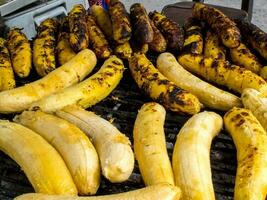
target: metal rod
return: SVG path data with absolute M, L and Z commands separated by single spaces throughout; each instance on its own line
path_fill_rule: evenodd
M 242 0 L 242 8 L 241 6 L 242 10 L 243 10 L 247 12 L 248 14 L 248 19 L 250 22 L 252 18 L 253 8 L 253 0 Z

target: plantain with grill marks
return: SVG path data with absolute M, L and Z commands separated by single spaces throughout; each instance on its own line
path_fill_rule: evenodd
M 156 69 L 153 65 L 147 58 L 144 54 L 134 54 L 129 60 L 129 67 L 131 71 L 132 75 L 136 82 L 139 88 L 140 88 L 148 95 L 154 100 L 158 102 L 168 109 L 172 111 L 184 113 L 189 114 L 194 114 L 199 112 L 202 106 L 199 101 L 197 97 L 190 93 L 180 88 L 170 81 Z
M 16 84 L 15 82 L 14 75 L 10 58 L 9 52 L 7 48 L 7 42 L 5 39 L 1 38 L 0 39 L 0 91 L 2 91 L 12 89 L 14 88 Z
M 160 32 L 158 28 L 157 28 L 152 20 L 150 20 L 150 23 L 153 30 L 153 41 L 149 43 L 149 49 L 151 49 L 151 50 L 156 52 L 161 53 L 165 51 L 167 46 L 167 43 L 161 32 Z
M 37 36 L 33 44 L 33 63 L 35 68 L 37 72 L 40 76 L 45 76 L 56 68 L 55 50 L 56 44 L 56 36 L 58 28 L 58 21 L 54 19 L 50 18 L 42 22 L 38 28 L 37 32 Z
M 168 48 L 175 51 L 179 51 L 183 48 L 184 40 L 184 32 L 182 28 L 175 22 L 163 15 L 156 11 L 152 12 L 150 12 L 149 15 L 150 19 L 154 22 L 155 26 L 159 29 L 165 38 L 166 39 Z
M 192 18 L 191 18 L 185 23 L 184 27 L 185 33 L 185 38 L 183 50 L 184 52 L 196 54 L 202 54 L 203 50 L 203 42 L 202 27 L 201 23 L 199 21 Z
M 111 54 L 111 50 L 109 46 L 108 42 L 105 37 L 105 36 L 101 30 L 97 25 L 93 16 L 89 15 L 86 16 L 89 36 L 90 38 L 90 42 L 93 48 L 94 53 L 95 53 L 98 58 L 108 58 Z
M 32 53 L 29 40 L 27 38 L 25 34 L 18 28 L 14 28 L 9 31 L 8 36 L 8 42 L 7 42 L 10 53 L 12 63 L 14 71 L 19 77 L 23 78 L 27 77 L 30 73 L 32 66 Z
M 79 51 L 84 49 L 88 47 L 89 41 L 89 37 L 87 28 L 86 17 L 86 11 L 82 4 L 76 4 L 69 13 L 68 18 L 69 18 L 69 22 L 70 36 L 69 40 L 72 47 L 75 52 L 79 52 Z
M 129 59 L 131 56 L 133 52 L 133 51 L 129 42 L 129 41 L 126 42 L 122 44 L 118 44 L 115 48 L 114 50 L 115 56 L 116 54 L 119 58 L 124 59 Z
M 220 37 L 220 38 L 225 46 L 230 48 L 234 48 L 238 46 L 239 46 L 240 42 L 241 36 L 240 32 L 235 23 L 223 13 L 217 9 L 206 5 L 201 3 L 195 3 L 193 7 L 193 17 L 199 20 L 202 20 L 206 22 Z
M 124 5 L 123 4 L 123 3 L 118 0 L 111 0 L 108 9 L 112 24 L 113 35 L 113 39 L 119 44 L 122 44 L 130 40 L 132 33 L 132 29 L 129 17 Z

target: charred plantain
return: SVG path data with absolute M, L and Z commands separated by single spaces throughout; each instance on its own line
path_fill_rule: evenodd
M 37 72 L 40 76 L 45 76 L 56 68 L 55 54 L 56 40 L 56 36 L 58 28 L 58 21 L 54 19 L 50 18 L 42 22 L 38 28 L 37 32 L 37 36 L 34 41 L 33 46 L 33 63 L 35 68 Z
M 149 13 L 149 16 L 156 26 L 161 32 L 165 38 L 166 39 L 168 48 L 172 49 L 170 50 L 178 51 L 182 50 L 184 42 L 184 32 L 182 28 L 175 22 L 171 20 L 165 16 L 156 11 Z
M 224 45 L 230 48 L 234 48 L 238 46 L 239 46 L 240 42 L 241 36 L 240 32 L 235 23 L 227 17 L 227 16 L 217 9 L 208 6 L 201 3 L 195 3 L 193 7 L 193 17 L 199 20 L 204 20 L 220 37 Z
M 203 42 L 202 27 L 201 23 L 199 21 L 192 18 L 191 18 L 185 23 L 184 27 L 185 33 L 185 38 L 183 50 L 184 51 L 188 53 L 198 54 L 202 54 L 203 50 Z
M 70 36 L 69 40 L 71 45 L 75 52 L 77 52 L 88 47 L 89 41 L 89 37 L 87 28 L 86 17 L 86 11 L 82 4 L 76 4 L 72 9 L 69 14 L 69 22 Z
M 109 46 L 108 42 L 105 37 L 105 36 L 101 30 L 97 25 L 93 16 L 89 15 L 86 16 L 88 30 L 90 39 L 90 44 L 92 45 L 93 49 L 93 50 L 98 58 L 108 58 L 111 54 L 111 50 Z
M 149 21 L 149 18 L 147 14 L 146 10 L 143 5 L 139 3 L 136 3 L 132 5 L 130 9 L 130 15 L 131 21 L 133 25 L 133 35 L 134 37 L 140 45 L 146 44 L 152 42 L 153 38 L 153 30 L 151 25 Z
M 32 67 L 32 53 L 29 40 L 28 40 L 26 36 L 21 30 L 17 28 L 14 28 L 9 31 L 8 36 L 8 40 L 7 42 L 10 53 L 12 63 L 14 71 L 19 77 L 24 78 L 28 76 Z
M 126 59 L 126 60 L 130 58 L 133 52 L 133 51 L 129 42 L 129 41 L 125 42 L 124 44 L 120 44 L 116 46 L 114 51 L 115 55 L 116 55 L 120 58 L 122 59 Z
M 149 43 L 149 49 L 151 49 L 151 50 L 156 52 L 161 53 L 165 51 L 167 46 L 167 43 L 161 32 L 160 32 L 158 28 L 157 28 L 152 20 L 150 20 L 150 23 L 153 30 L 153 39 L 151 43 Z
M 111 0 L 108 9 L 112 24 L 113 35 L 113 39 L 119 44 L 122 44 L 130 40 L 131 36 L 132 29 L 129 17 L 124 5 L 123 4 L 123 3 L 118 0 Z

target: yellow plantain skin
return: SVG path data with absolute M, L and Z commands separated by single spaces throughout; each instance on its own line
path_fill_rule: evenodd
M 59 64 L 62 65 L 66 63 L 74 57 L 75 57 L 76 54 L 71 47 L 69 41 L 69 33 L 65 32 L 60 32 L 59 35 L 58 41 L 56 49 L 57 55 L 57 59 Z
M 129 17 L 125 8 L 125 7 L 121 1 L 117 0 L 110 0 L 109 8 L 108 9 L 111 21 L 112 22 L 113 38 L 118 44 L 122 44 L 130 40 L 132 33 L 132 29 Z
M 184 24 L 185 34 L 185 39 L 183 47 L 183 51 L 186 52 L 196 54 L 202 54 L 203 50 L 203 41 L 202 28 L 200 22 L 191 18 L 186 22 L 185 26 Z
M 233 48 L 238 47 L 240 43 L 241 35 L 239 29 L 237 28 L 235 23 L 223 13 L 219 10 L 215 8 L 209 6 L 202 3 L 195 3 L 193 7 L 193 17 L 199 20 L 203 20 L 204 21 L 215 31 L 217 35 L 219 35 L 224 45 L 229 48 Z
M 52 115 L 44 113 L 40 111 L 25 111 L 20 115 L 16 116 L 14 120 L 19 123 L 25 126 L 34 131 L 41 136 L 50 144 L 57 150 L 64 160 L 69 170 L 75 184 L 80 195 L 91 195 L 96 193 L 100 183 L 100 169 L 98 156 L 96 151 L 93 145 L 87 136 L 82 131 L 72 124 L 62 119 Z
M 219 110 L 226 111 L 230 109 L 235 106 L 242 107 L 242 103 L 240 99 L 236 96 L 232 94 L 222 90 L 200 79 L 184 69 L 176 60 L 174 56 L 170 53 L 163 53 L 158 56 L 157 62 L 157 67 L 159 71 L 171 81 L 172 81 L 179 87 L 187 91 L 188 91 L 197 96 L 201 103 L 208 107 Z
M 32 66 L 32 53 L 30 45 L 30 43 L 24 33 L 22 33 L 20 29 L 16 28 L 14 28 L 9 31 L 8 36 L 8 43 L 7 41 L 9 51 L 10 51 L 11 58 L 14 71 L 19 77 L 23 78 L 27 77 L 30 73 Z
M 94 4 L 90 9 L 91 13 L 95 18 L 97 24 L 103 32 L 108 39 L 111 40 L 112 40 L 113 36 L 112 25 L 108 12 L 101 6 Z
M 129 67 L 131 71 L 132 75 L 136 82 L 139 88 L 140 88 L 148 95 L 154 100 L 162 104 L 166 108 L 173 111 L 178 112 L 189 114 L 194 114 L 199 112 L 201 108 L 201 105 L 197 97 L 186 91 L 181 89 L 159 72 L 147 58 L 144 54 L 134 54 L 129 60 Z
M 6 48 L 7 44 L 6 40 L 2 38 L 0 38 L 0 91 L 9 90 L 15 88 L 16 85 L 14 75 L 10 58 L 8 49 Z
M 93 50 L 98 58 L 108 58 L 111 54 L 111 50 L 109 46 L 108 42 L 105 37 L 105 36 L 98 26 L 96 24 L 94 19 L 91 15 L 87 15 L 86 18 L 87 22 L 88 32 L 90 38 L 90 42 L 93 48 Z
M 80 83 L 73 86 L 60 91 L 47 97 L 43 98 L 36 102 L 31 105 L 31 109 L 35 109 L 38 108 L 45 112 L 54 112 L 68 105 L 76 104 L 82 106 L 83 108 L 87 108 L 99 102 L 108 96 L 116 87 L 119 83 L 123 75 L 124 67 L 123 63 L 120 59 L 115 56 L 111 56 L 110 58 L 106 60 L 98 72 L 93 75 Z
M 267 135 L 266 133 L 258 121 L 249 110 L 241 108 L 233 108 L 225 114 L 224 118 L 224 122 L 226 129 L 232 137 L 236 147 L 237 151 L 237 170 L 235 183 L 234 200 L 265 200 L 267 192 L 267 148 L 266 144 L 267 140 Z
M 92 71 L 96 64 L 96 57 L 94 53 L 89 49 L 85 49 L 79 53 L 72 59 L 43 78 L 33 82 L 17 88 L 8 91 L 0 92 L 0 113 L 9 113 L 20 112 L 28 108 L 34 102 L 44 97 L 54 93 L 64 88 L 74 84 L 82 80 Z
M 122 59 L 126 59 L 126 60 L 130 58 L 133 52 L 133 51 L 129 42 L 128 41 L 122 44 L 118 44 L 116 47 L 114 51 L 115 55 L 116 55 L 120 58 Z
M 231 48 L 230 51 L 230 55 L 233 63 L 239 66 L 241 66 L 257 74 L 259 74 L 260 70 L 263 66 L 260 63 L 257 57 L 247 48 L 245 44 L 241 43 L 240 44 L 237 48 Z
M 249 88 L 248 88 L 244 90 L 241 97 L 242 97 L 242 100 L 244 107 L 252 111 L 253 114 L 258 120 L 261 124 L 263 128 L 267 131 L 267 98 L 263 96 L 256 90 Z
M 220 43 L 219 37 L 213 32 L 209 30 L 206 35 L 205 43 L 204 48 L 204 56 L 213 58 L 214 59 L 226 60 L 226 48 L 222 45 Z
M 42 22 L 38 28 L 37 32 L 37 36 L 34 41 L 33 44 L 33 63 L 36 70 L 39 76 L 45 76 L 56 68 L 55 52 L 56 42 L 56 35 L 58 26 L 58 22 L 54 19 L 50 18 Z
M 181 188 L 182 192 L 182 200 L 215 200 L 215 196 L 212 182 L 212 178 L 210 162 L 210 149 L 211 143 L 214 137 L 218 135 L 223 126 L 223 121 L 220 115 L 213 112 L 204 111 L 195 115 L 188 120 L 184 125 L 177 136 L 172 157 L 173 169 L 175 181 L 176 185 Z
M 14 160 L 15 160 L 25 173 L 30 182 L 34 188 L 35 192 L 47 194 L 54 194 L 77 195 L 77 190 L 72 179 L 70 174 L 63 160 L 56 150 L 47 142 L 40 136 L 31 130 L 21 125 L 11 122 L 4 120 L 0 120 L 0 150 L 4 152 Z
M 162 183 L 168 183 L 174 186 L 174 179 L 173 175 L 172 168 L 168 155 L 166 144 L 164 129 L 164 124 L 166 113 L 165 109 L 161 105 L 157 103 L 152 102 L 144 104 L 138 112 L 137 117 L 135 121 L 133 133 L 134 143 L 134 150 L 136 159 L 144 182 L 146 186 L 155 185 Z
M 86 20 L 86 11 L 82 4 L 76 4 L 69 13 L 68 17 L 69 21 L 69 26 L 70 34 L 69 41 L 71 46 L 75 52 L 78 52 L 82 50 L 87 48 L 89 43 L 89 38 L 87 25 Z
M 200 55 L 185 54 L 178 58 L 179 63 L 186 69 L 191 72 L 197 74 L 210 81 L 217 83 L 217 84 L 227 86 L 228 88 L 240 93 L 246 88 L 252 88 L 257 90 L 267 95 L 267 83 L 259 76 L 250 71 L 235 65 L 231 65 L 228 61 L 218 60 L 210 58 L 206 58 Z
M 134 156 L 129 138 L 124 134 L 122 133 L 114 126 L 108 121 L 100 117 L 94 113 L 85 110 L 77 106 L 68 106 L 56 112 L 56 115 L 74 124 L 87 134 L 92 141 L 96 149 L 99 156 L 101 165 L 102 173 L 110 182 L 115 183 L 126 181 L 132 173 L 134 166 Z
M 134 190 L 135 191 L 126 192 L 118 194 L 109 195 L 94 197 L 77 197 L 49 195 L 29 193 L 15 198 L 14 200 L 157 200 L 155 199 L 162 200 L 179 200 L 181 195 L 181 192 L 179 188 L 168 184 L 158 184 L 160 185 L 151 186 L 140 189 Z

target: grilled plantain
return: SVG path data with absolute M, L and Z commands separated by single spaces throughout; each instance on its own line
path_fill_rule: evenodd
M 129 59 L 131 56 L 133 52 L 133 51 L 129 42 L 128 41 L 122 44 L 119 44 L 116 46 L 114 51 L 115 55 L 117 55 L 119 58 L 124 59 Z
M 241 66 L 257 74 L 259 74 L 260 71 L 263 66 L 261 64 L 257 57 L 247 48 L 245 44 L 241 43 L 237 48 L 231 48 L 230 51 L 231 58 L 233 63 L 237 65 Z
M 185 38 L 183 50 L 184 52 L 196 54 L 202 54 L 203 50 L 203 39 L 202 30 L 202 26 L 200 22 L 194 19 L 190 18 L 185 24 L 184 26 L 185 34 Z
M 206 57 L 210 57 L 214 59 L 226 60 L 226 48 L 222 45 L 221 45 L 219 37 L 213 32 L 214 31 L 209 30 L 206 35 L 205 43 L 204 48 L 204 54 Z
M 76 54 L 71 47 L 69 41 L 69 33 L 64 32 L 60 32 L 62 33 L 59 33 L 58 41 L 56 49 L 57 55 L 57 59 L 59 64 L 62 65 L 64 64 L 74 57 L 75 57 Z
M 160 32 L 158 28 L 157 28 L 152 20 L 150 20 L 150 23 L 153 30 L 153 38 L 152 42 L 149 43 L 149 49 L 151 49 L 153 51 L 160 53 L 165 51 L 167 46 L 167 43 L 161 32 Z
M 108 12 L 101 6 L 94 4 L 90 9 L 91 13 L 95 18 L 97 24 L 103 32 L 107 38 L 108 40 L 112 40 L 113 36 L 112 25 Z
M 88 47 L 89 41 L 89 37 L 87 28 L 86 17 L 86 11 L 82 4 L 76 4 L 69 13 L 68 17 L 69 19 L 69 23 L 70 35 L 69 40 L 72 47 L 75 52 L 77 52 Z
M 38 28 L 37 32 L 37 36 L 33 44 L 33 63 L 35 68 L 37 72 L 40 76 L 45 76 L 56 68 L 55 50 L 56 42 L 56 35 L 58 27 L 58 23 L 55 19 L 49 18 L 42 22 Z
M 132 29 L 129 17 L 126 10 L 124 5 L 123 4 L 123 3 L 118 0 L 111 0 L 108 9 L 112 24 L 113 35 L 113 39 L 119 44 L 122 44 L 130 40 L 131 36 Z
M 149 45 L 147 44 L 140 44 L 136 42 L 136 39 L 132 38 L 130 42 L 132 49 L 134 53 L 146 54 L 149 49 Z
M 152 42 L 153 38 L 153 30 L 150 24 L 148 15 L 147 14 L 146 10 L 143 5 L 139 3 L 136 3 L 132 5 L 130 9 L 130 13 L 131 21 L 133 25 L 133 34 L 134 38 L 136 38 L 138 43 L 142 45 L 145 44 Z
M 129 67 L 134 78 L 138 86 L 148 95 L 154 100 L 158 102 L 164 106 L 164 107 L 173 111 L 185 113 L 190 114 L 194 114 L 200 111 L 201 105 L 197 97 L 190 93 L 180 88 L 170 81 L 157 70 L 153 65 L 146 57 L 144 54 L 134 54 L 129 60 Z
M 172 49 L 170 50 L 178 51 L 182 50 L 184 42 L 184 32 L 182 28 L 175 22 L 171 20 L 165 16 L 156 11 L 149 13 L 149 16 L 156 26 L 161 32 L 165 38 L 166 39 L 168 48 Z
M 108 58 L 111 54 L 111 50 L 107 41 L 104 34 L 103 33 L 97 25 L 94 20 L 93 16 L 89 15 L 86 16 L 87 21 L 87 25 L 90 39 L 90 44 L 92 45 L 93 49 L 93 50 L 98 58 Z
M 14 75 L 10 58 L 9 52 L 7 48 L 7 43 L 5 39 L 1 38 L 0 39 L 0 91 L 2 91 L 12 89 L 14 88 L 16 84 L 15 82 Z
M 30 45 L 30 43 L 27 38 L 25 34 L 21 32 L 21 30 L 17 28 L 14 28 L 9 31 L 8 36 L 8 42 L 7 42 L 10 53 L 12 63 L 14 71 L 19 77 L 24 78 L 28 76 L 32 67 L 32 53 Z
M 198 19 L 199 20 L 204 20 L 220 37 L 223 43 L 226 47 L 233 48 L 238 47 L 240 43 L 241 35 L 239 29 L 237 28 L 235 23 L 227 17 L 227 16 L 217 9 L 206 5 L 201 3 L 195 3 L 193 7 L 193 17 Z
M 238 20 L 237 23 L 238 26 L 242 34 L 242 35 L 246 40 L 261 56 L 267 60 L 267 33 L 266 33 L 258 27 L 250 22 L 242 20 Z
M 179 57 L 178 60 L 181 65 L 188 70 L 193 73 L 195 73 L 210 81 L 217 83 L 217 84 L 227 86 L 228 88 L 240 93 L 246 88 L 252 88 L 257 90 L 261 92 L 265 95 L 267 95 L 267 83 L 261 77 L 254 73 L 250 71 L 235 65 L 231 65 L 229 62 L 210 58 L 206 58 L 200 55 L 185 54 Z

